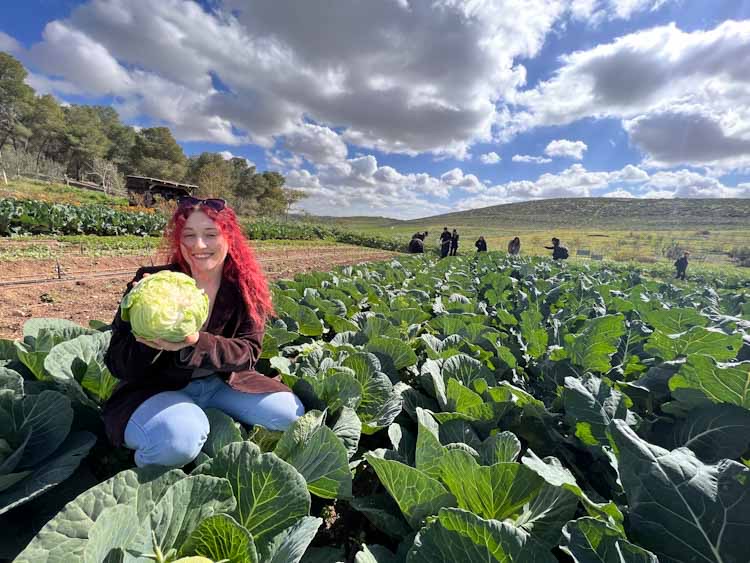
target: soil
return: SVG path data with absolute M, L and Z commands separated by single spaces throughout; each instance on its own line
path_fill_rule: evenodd
M 46 280 L 41 283 L 0 286 L 0 338 L 22 338 L 22 324 L 31 317 L 51 317 L 69 319 L 86 326 L 91 319 L 109 323 L 113 318 L 126 284 L 140 266 L 159 263 L 155 256 L 90 257 L 84 256 L 66 256 L 58 262 L 50 259 L 7 261 L 0 265 L 0 284 L 15 281 Z M 257 252 L 257 256 L 269 279 L 291 278 L 298 273 L 310 271 L 327 271 L 336 266 L 389 259 L 396 255 L 391 252 L 345 245 L 301 248 L 287 247 Z M 107 277 L 92 277 L 107 272 Z

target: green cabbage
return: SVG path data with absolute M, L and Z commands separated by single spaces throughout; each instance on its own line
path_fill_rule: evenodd
M 144 278 L 126 295 L 121 304 L 121 313 L 122 319 L 131 323 L 133 332 L 136 336 L 149 340 L 160 338 L 172 342 L 181 342 L 189 335 L 198 331 L 207 319 L 209 308 L 209 299 L 205 292 L 198 288 L 193 278 L 183 273 L 168 271 L 162 271 Z

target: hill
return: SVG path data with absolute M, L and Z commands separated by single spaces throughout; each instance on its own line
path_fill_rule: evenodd
M 750 199 L 641 199 L 619 198 L 563 198 L 529 201 L 488 207 L 428 217 L 422 219 L 402 222 L 401 225 L 438 225 L 485 226 L 492 223 L 521 230 L 528 229 L 581 227 L 615 229 L 657 229 L 661 230 L 676 229 L 680 230 L 702 227 L 717 229 L 747 228 L 750 223 Z

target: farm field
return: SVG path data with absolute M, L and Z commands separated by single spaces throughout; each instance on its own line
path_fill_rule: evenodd
M 304 402 L 308 412 L 283 434 L 239 426 L 219 411 L 210 411 L 211 435 L 195 462 L 181 470 L 156 473 L 133 469 L 132 454 L 106 444 L 97 415 L 114 382 L 102 362 L 108 339 L 107 327 L 33 318 L 23 326 L 24 343 L 0 342 L 0 373 L 4 387 L 0 409 L 15 423 L 2 426 L 3 461 L 0 497 L 0 545 L 18 562 L 155 558 L 158 562 L 191 555 L 240 561 L 365 562 L 519 561 L 736 562 L 747 560 L 745 536 L 750 522 L 750 290 L 747 278 L 719 273 L 674 283 L 667 272 L 611 264 L 557 264 L 544 259 L 490 253 L 444 259 L 401 256 L 385 261 L 302 274 L 273 284 L 277 317 L 267 328 L 259 371 L 280 375 Z
M 160 239 L 132 237 L 62 237 L 61 239 L 31 240 L 16 239 L 0 240 L 0 260 L 3 264 L 3 275 L 0 281 L 0 338 L 19 338 L 24 320 L 32 317 L 58 317 L 86 324 L 92 319 L 109 322 L 113 316 L 125 286 L 140 266 L 160 263 L 156 252 Z M 298 273 L 366 261 L 384 260 L 397 255 L 391 252 L 323 241 L 258 241 L 254 245 L 258 258 L 270 279 L 289 277 Z
M 628 200 L 604 198 L 568 198 L 543 200 L 497 206 L 405 221 L 376 217 L 317 218 L 324 224 L 364 233 L 395 237 L 410 237 L 414 232 L 427 230 L 431 233 L 425 242 L 427 249 L 437 249 L 439 235 L 443 227 L 456 228 L 461 236 L 459 252 L 470 253 L 474 251 L 474 242 L 481 234 L 487 239 L 489 250 L 505 250 L 510 239 L 518 235 L 522 242 L 522 254 L 533 256 L 550 255 L 543 247 L 550 244 L 551 236 L 558 236 L 574 257 L 580 250 L 601 256 L 605 259 L 626 262 L 652 263 L 661 261 L 674 262 L 673 254 L 681 249 L 691 250 L 693 262 L 729 266 L 744 262 L 750 265 L 750 204 L 747 199 L 721 200 Z
M 470 254 L 475 251 L 474 243 L 480 235 L 485 237 L 489 250 L 505 250 L 509 241 L 518 235 L 522 243 L 522 254 L 530 256 L 550 256 L 550 251 L 543 248 L 550 245 L 551 236 L 558 236 L 574 257 L 581 250 L 601 256 L 605 259 L 623 262 L 655 263 L 661 261 L 673 263 L 667 255 L 680 249 L 691 250 L 691 262 L 728 266 L 736 265 L 735 255 L 750 256 L 750 229 L 736 228 L 725 230 L 715 228 L 703 228 L 699 230 L 625 230 L 569 227 L 553 229 L 537 229 L 526 226 L 517 228 L 490 224 L 481 227 L 443 221 L 436 223 L 425 222 L 407 226 L 376 226 L 342 220 L 333 224 L 365 234 L 409 238 L 414 232 L 428 230 L 430 234 L 425 242 L 426 249 L 437 251 L 439 246 L 439 236 L 444 226 L 457 229 L 460 235 L 459 253 Z

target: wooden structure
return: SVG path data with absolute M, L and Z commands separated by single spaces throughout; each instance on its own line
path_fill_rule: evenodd
M 166 200 L 172 200 L 184 196 L 192 195 L 199 186 L 175 182 L 168 180 L 132 175 L 126 176 L 126 187 L 129 199 L 131 203 L 136 203 L 136 196 L 143 201 L 143 205 L 152 206 L 155 202 L 156 196 Z

